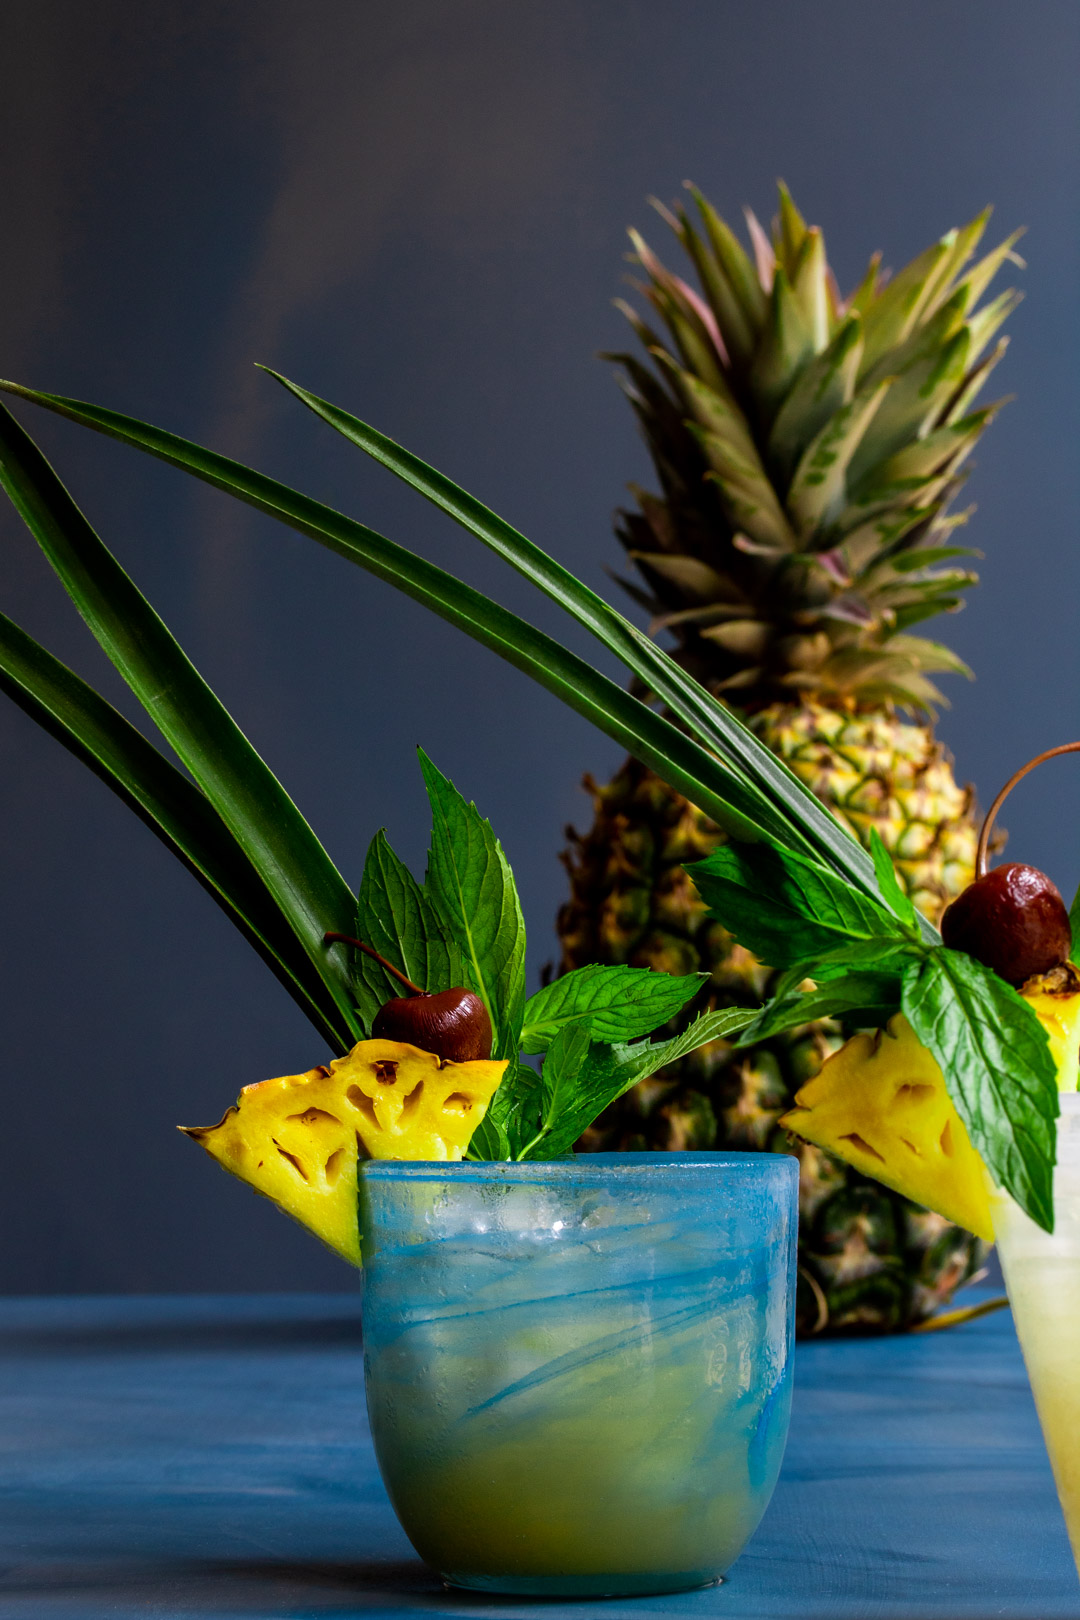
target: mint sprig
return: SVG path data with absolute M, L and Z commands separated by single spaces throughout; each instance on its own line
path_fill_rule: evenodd
M 383 830 L 379 830 L 368 849 L 357 905 L 356 934 L 416 984 L 449 988 L 464 982 L 461 950 L 441 922 L 435 906 L 390 845 Z M 354 954 L 357 1001 L 366 1032 L 379 1009 L 388 999 L 401 993 L 400 985 L 374 960 L 358 952 Z
M 594 1041 L 628 1042 L 661 1028 L 698 992 L 709 977 L 704 973 L 674 976 L 625 965 L 610 966 L 594 964 L 575 969 L 544 987 L 527 1001 L 521 1045 L 526 1054 L 542 1054 L 562 1030 L 585 1020 Z
M 540 1117 L 535 1137 L 519 1151 L 519 1158 L 548 1159 L 565 1156 L 582 1133 L 603 1110 L 638 1083 L 704 1045 L 727 1038 L 741 1030 L 755 1016 L 755 1009 L 725 1008 L 701 1015 L 681 1034 L 666 1041 L 604 1044 L 589 1042 L 584 1028 L 563 1029 L 549 1048 L 544 1061 Z
M 815 961 L 846 945 L 882 938 L 908 939 L 910 931 L 897 917 L 812 859 L 770 843 L 728 844 L 719 846 L 704 860 L 688 866 L 686 870 L 712 912 L 737 941 L 773 968 L 785 969 L 807 961 Z
M 919 1039 L 939 1061 L 950 1095 L 974 1145 L 993 1176 L 1041 1227 L 1053 1230 L 1052 1172 L 1055 1159 L 1055 1123 L 1059 1109 L 1056 1071 L 1047 1034 L 1034 1011 L 1019 993 L 984 965 L 965 954 L 939 946 L 909 968 L 903 980 L 902 1008 Z
M 486 1004 L 495 1033 L 495 1057 L 517 1057 L 525 1003 L 525 926 L 511 869 L 490 825 L 419 749 L 420 763 L 432 810 L 432 833 L 424 888 L 446 930 L 459 949 L 466 983 Z
M 1056 1071 L 1047 1036 L 1030 1004 L 1012 987 L 972 957 L 926 941 L 913 905 L 901 888 L 886 850 L 875 832 L 870 850 L 883 906 L 879 906 L 806 857 L 765 844 L 727 845 L 688 870 L 715 918 L 769 966 L 782 970 L 772 998 L 744 1029 L 739 1045 L 745 1046 L 822 1018 L 835 1017 L 853 1027 L 881 1026 L 902 1009 L 920 1040 L 938 1060 L 951 1098 L 971 1140 L 996 1181 L 1039 1225 L 1053 1229 L 1052 1184 L 1058 1102 Z M 1080 919 L 1080 896 L 1073 909 L 1074 939 Z
M 357 907 L 357 936 L 430 994 L 464 984 L 483 998 L 492 1021 L 495 1057 L 507 1059 L 506 1073 L 470 1143 L 469 1156 L 476 1159 L 549 1158 L 564 1155 L 600 1112 L 633 1084 L 706 1042 L 737 1032 L 756 1012 L 738 1008 L 706 1015 L 673 1040 L 654 1043 L 640 1038 L 665 1025 L 701 989 L 707 974 L 677 976 L 626 966 L 591 965 L 568 974 L 524 1001 L 525 926 L 511 868 L 490 825 L 420 750 L 419 756 L 432 813 L 432 835 L 425 883 L 419 885 L 380 831 L 369 846 Z M 354 991 L 365 1034 L 385 1001 L 403 993 L 400 984 L 363 953 L 354 952 Z M 542 1053 L 540 1070 L 522 1060 Z
M 887 974 L 859 973 L 839 977 L 810 992 L 775 996 L 741 1035 L 740 1046 L 749 1046 L 770 1038 L 786 1030 L 827 1018 L 842 1018 L 846 1024 L 861 1027 L 881 1027 L 897 1010 L 901 996 L 901 978 Z

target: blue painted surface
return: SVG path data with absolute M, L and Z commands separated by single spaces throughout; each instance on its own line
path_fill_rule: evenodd
M 447 1593 L 416 1559 L 390 1510 L 371 1452 L 364 1409 L 357 1299 L 349 1295 L 0 1300 L 0 1616 L 7 1620 L 126 1620 L 130 1617 L 290 1617 L 401 1614 L 508 1617 L 669 1614 L 728 1620 L 1080 1620 L 1080 1594 L 1010 1319 L 1003 1313 L 936 1336 L 800 1346 L 790 1444 L 779 1484 L 761 1527 L 724 1586 L 692 1594 L 596 1604 L 533 1604 Z

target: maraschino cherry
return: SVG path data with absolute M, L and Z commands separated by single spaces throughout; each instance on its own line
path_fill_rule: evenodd
M 1026 774 L 1051 757 L 1080 750 L 1080 741 L 1047 750 L 1018 770 L 999 793 L 984 821 L 977 850 L 975 879 L 944 912 L 940 923 L 945 946 L 967 953 L 1017 987 L 1067 961 L 1072 947 L 1069 915 L 1060 892 L 1050 878 L 1032 866 L 1012 862 L 987 871 L 987 853 L 992 825 L 1005 798 Z
M 487 1009 L 480 997 L 462 986 L 435 993 L 425 992 L 363 941 L 338 933 L 326 933 L 325 943 L 342 942 L 359 949 L 378 963 L 404 986 L 407 995 L 393 998 L 382 1006 L 373 1021 L 371 1037 L 406 1043 L 435 1054 L 445 1061 L 466 1062 L 491 1058 L 492 1028 Z

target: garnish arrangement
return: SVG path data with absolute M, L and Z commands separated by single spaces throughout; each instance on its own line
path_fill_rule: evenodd
M 674 976 L 628 967 L 585 967 L 525 997 L 525 928 L 511 870 L 490 826 L 421 752 L 420 760 L 432 810 L 432 835 L 425 884 L 419 885 L 380 831 L 369 847 L 357 903 L 356 926 L 364 938 L 328 933 L 326 946 L 351 955 L 356 1017 L 367 1035 L 345 1056 L 308 1072 L 250 1084 L 216 1127 L 186 1128 L 223 1166 L 283 1207 L 347 1260 L 360 1265 L 356 1188 L 357 1158 L 537 1160 L 565 1156 L 591 1120 L 623 1092 L 682 1054 L 740 1030 L 753 1015 L 739 1008 L 699 1016 L 682 1034 L 660 1043 L 643 1039 L 674 1016 L 701 989 L 701 975 Z M 539 1071 L 523 1060 L 540 1055 Z
M 880 837 L 871 836 L 868 854 L 789 768 L 720 699 L 558 563 L 442 474 L 345 411 L 279 377 L 303 404 L 500 554 L 616 655 L 665 712 L 618 686 L 582 659 L 443 570 L 309 497 L 191 442 L 103 408 L 5 383 L 7 391 L 141 449 L 266 512 L 411 595 L 530 675 L 618 742 L 719 826 L 728 839 L 690 872 L 714 918 L 781 977 L 741 1039 L 749 1042 L 828 1016 L 887 1033 L 837 1054 L 783 1123 L 828 1137 L 834 1151 L 934 1204 L 933 1192 L 871 1139 L 875 1117 L 893 1125 L 903 1089 L 919 1116 L 920 1132 L 896 1134 L 917 1161 L 932 1118 L 942 1159 L 962 1133 L 994 1178 L 1040 1226 L 1050 1227 L 1059 1069 L 1035 1001 L 1053 987 L 1018 989 L 964 946 L 948 945 L 903 889 Z M 98 773 L 188 866 L 257 949 L 340 1058 L 369 1042 L 374 1018 L 407 987 L 344 935 L 369 946 L 425 993 L 468 992 L 482 1000 L 493 1029 L 492 1057 L 463 1063 L 507 1065 L 467 1150 L 495 1158 L 565 1154 L 596 1109 L 680 1049 L 631 1044 L 664 1021 L 657 1006 L 637 1005 L 625 981 L 586 966 L 525 1003 L 512 883 L 496 844 L 448 782 L 424 762 L 435 818 L 430 868 L 422 890 L 376 839 L 358 903 L 300 813 L 89 524 L 23 430 L 6 411 L 0 419 L 0 479 L 86 621 L 193 779 L 186 777 L 76 676 L 8 620 L 0 618 L 0 686 Z M 845 543 L 837 523 L 861 497 L 845 480 L 869 434 L 908 395 L 890 379 L 875 379 L 869 396 L 857 394 L 857 368 L 837 369 L 831 411 L 792 474 L 803 483 L 802 550 L 827 558 Z M 880 298 L 895 329 L 964 263 L 971 233 L 897 278 L 903 292 Z M 917 501 L 927 478 L 949 476 L 958 452 L 955 433 L 939 441 L 926 425 L 917 470 L 892 469 Z M 829 309 L 824 263 L 809 233 L 789 250 L 808 267 L 801 285 L 815 310 Z M 853 1073 L 864 1107 L 845 1132 L 825 1105 Z M 361 1055 L 371 1080 L 356 1079 L 384 1134 L 392 1125 L 388 1090 L 378 1119 L 376 1054 Z M 293 1088 L 290 1118 L 304 1113 L 301 1081 L 325 1099 L 325 1072 L 265 1084 Z M 698 981 L 650 976 L 670 1015 Z M 812 348 L 774 356 L 789 391 L 811 363 Z M 882 508 L 875 498 L 860 513 L 867 546 Z M 917 1064 L 918 1078 L 886 1058 L 891 1040 Z M 696 1024 L 695 1043 L 733 1032 L 733 1024 Z M 982 1220 L 953 1188 L 946 1212 Z M 473 878 L 455 894 L 450 874 L 460 862 Z M 1060 1078 L 1076 1088 L 1075 1041 Z M 464 1094 L 478 1118 L 486 1100 L 479 1085 Z M 544 1054 L 539 1075 L 520 1062 L 520 1053 Z M 378 896 L 394 892 L 401 909 L 378 910 Z M 903 533 L 878 534 L 879 545 L 903 544 Z M 887 458 L 896 448 L 887 434 L 875 453 Z M 369 1043 L 423 1054 L 402 1041 Z M 828 346 L 826 314 L 814 340 Z

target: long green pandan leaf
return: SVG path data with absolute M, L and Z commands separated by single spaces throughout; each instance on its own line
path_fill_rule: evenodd
M 461 487 L 364 422 L 275 373 L 269 373 L 326 422 L 396 474 L 496 552 L 598 638 L 709 747 L 738 766 L 803 835 L 821 860 L 876 899 L 878 891 L 872 864 L 860 847 L 836 822 L 803 783 L 732 714 L 643 633 L 551 557 Z
M 361 1038 L 344 962 L 323 945 L 326 931 L 349 932 L 355 912 L 353 895 L 290 798 L 182 651 L 170 632 L 85 519 L 39 450 L 6 410 L 0 409 L 0 480 L 98 641 L 191 774 L 256 872 L 325 984 L 345 1026 Z
M 328 991 L 245 856 L 204 795 L 121 715 L 89 686 L 5 616 L 0 613 L 0 689 L 106 783 L 194 875 L 268 965 L 329 1044 L 343 1053 L 352 1043 L 350 1031 Z
M 104 409 L 0 382 L 4 389 L 136 447 L 186 471 L 314 539 L 398 589 L 495 652 L 542 685 L 640 759 L 737 838 L 751 842 L 766 836 L 809 853 L 814 850 L 795 823 L 786 819 L 736 765 L 714 756 L 673 724 L 554 640 L 442 569 L 328 507 L 238 463 L 157 428 Z

